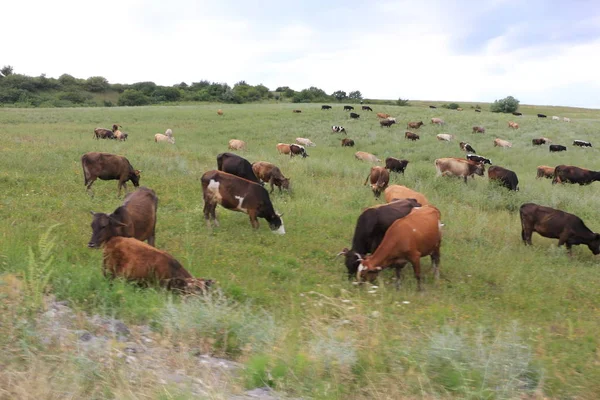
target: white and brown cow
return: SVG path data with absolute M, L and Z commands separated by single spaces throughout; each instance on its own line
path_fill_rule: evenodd
M 389 183 L 389 171 L 383 167 L 377 166 L 371 167 L 370 172 L 364 183 L 365 186 L 370 180 L 371 188 L 375 196 L 375 198 L 379 198 L 382 191 L 386 189 Z
M 460 158 L 441 158 L 435 160 L 435 165 L 437 172 L 437 176 L 455 176 L 462 177 L 466 183 L 468 177 L 473 177 L 474 173 L 483 177 L 485 169 L 484 164 Z

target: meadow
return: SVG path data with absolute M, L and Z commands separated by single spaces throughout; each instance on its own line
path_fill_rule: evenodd
M 579 149 L 570 145 L 575 138 L 597 143 L 600 110 L 522 106 L 523 117 L 486 112 L 476 113 L 466 104 L 464 112 L 430 108 L 415 101 L 411 107 L 373 106 L 375 112 L 388 112 L 399 121 L 389 129 L 380 127 L 374 112 L 357 111 L 362 118 L 352 121 L 339 103 L 330 111 L 321 111 L 319 104 L 186 105 L 162 107 L 51 109 L 0 109 L 0 274 L 13 274 L 28 283 L 25 299 L 49 292 L 83 312 L 115 316 L 131 324 L 147 324 L 172 342 L 239 361 L 247 367 L 239 385 L 249 388 L 268 385 L 292 396 L 311 398 L 532 398 L 536 397 L 594 399 L 600 398 L 600 261 L 584 246 L 575 246 L 571 257 L 554 241 L 534 234 L 532 248 L 522 245 L 518 211 L 521 203 L 532 202 L 575 213 L 595 232 L 600 232 L 599 185 L 551 185 L 550 180 L 536 179 L 536 166 L 568 164 L 600 171 L 598 148 Z M 86 194 L 80 157 L 91 150 L 125 155 L 136 169 L 142 170 L 140 184 L 155 190 L 159 198 L 156 246 L 171 253 L 195 276 L 216 279 L 224 297 L 187 302 L 160 289 L 143 289 L 121 282 L 111 285 L 101 276 L 102 252 L 86 248 L 90 235 L 91 212 L 111 212 L 123 202 L 117 195 L 117 181 L 95 181 L 93 198 Z M 405 176 L 392 174 L 391 184 L 403 184 L 426 195 L 442 212 L 441 280 L 433 282 L 429 258 L 423 260 L 424 292 L 417 292 L 411 267 L 403 269 L 401 290 L 395 291 L 390 270 L 379 275 L 378 289 L 351 285 L 342 260 L 334 255 L 350 245 L 357 217 L 364 208 L 381 203 L 363 183 L 372 165 L 353 159 L 358 150 L 410 160 Z M 253 230 L 246 215 L 216 208 L 221 227 L 209 230 L 204 222 L 200 175 L 216 167 L 216 154 L 226 151 L 231 138 L 245 140 L 249 149 L 237 153 L 252 162 L 263 160 L 276 164 L 291 181 L 292 191 L 271 195 L 276 210 L 283 213 L 286 235 L 273 235 L 263 219 L 259 230 Z M 518 174 L 520 192 L 510 192 L 478 176 L 464 184 L 462 180 L 435 176 L 435 158 L 464 156 L 458 141 L 468 141 L 480 154 Z M 4 302 L 0 343 L 6 351 L 0 357 L 0 383 L 6 370 L 30 368 L 31 354 L 61 354 L 35 341 L 17 321 L 31 319 L 33 303 L 21 313 Z M 308 137 L 317 145 L 307 149 L 308 159 L 290 158 L 276 153 L 277 142 L 292 143 L 296 137 Z M 130 135 L 127 142 L 93 140 L 93 129 L 118 123 Z M 87 377 L 94 398 L 117 398 L 110 379 L 99 376 Z M 531 139 L 544 136 L 569 147 L 567 152 L 550 154 L 547 146 L 532 146 Z M 403 138 L 407 121 L 425 121 L 416 143 Z M 40 237 L 52 227 L 52 258 L 39 256 Z M 171 127 L 177 144 L 154 143 L 153 135 Z M 535 118 L 536 112 L 571 117 L 572 123 Z M 493 148 L 494 137 L 512 141 L 512 149 Z M 143 398 L 174 398 L 163 387 Z M 451 133 L 457 138 L 449 143 L 436 140 L 437 133 Z M 342 137 L 354 138 L 355 148 L 341 148 Z M 348 134 L 332 134 L 330 125 L 344 125 Z M 447 125 L 440 127 L 429 124 L 430 117 L 442 117 Z M 471 134 L 473 124 L 486 127 L 486 134 Z M 508 120 L 520 122 L 520 130 L 507 127 Z M 132 386 L 127 399 L 144 389 Z

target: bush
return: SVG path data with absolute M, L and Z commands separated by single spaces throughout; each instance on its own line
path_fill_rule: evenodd
M 108 81 L 106 78 L 99 76 L 95 76 L 97 77 L 91 77 L 86 80 L 85 86 L 88 91 L 93 92 L 99 93 L 100 92 L 105 92 L 110 86 Z
M 171 102 L 180 100 L 182 96 L 182 93 L 180 89 L 173 87 L 157 87 L 154 91 L 152 95 L 156 102 Z
M 440 107 L 453 110 L 460 108 L 460 105 L 456 103 L 448 103 L 450 104 L 445 104 Z
M 493 101 L 495 102 L 490 106 L 490 112 L 501 113 L 499 112 L 506 113 L 511 113 L 517 111 L 519 106 L 519 100 L 518 100 L 511 96 L 509 96 L 503 99 Z
M 133 89 L 128 89 L 118 98 L 118 106 L 138 106 L 150 104 L 151 101 L 150 98 L 143 93 L 137 90 Z
M 87 95 L 83 92 L 75 90 L 72 91 L 70 91 L 62 93 L 58 96 L 59 99 L 69 101 L 75 104 L 82 104 L 92 96 Z
M 409 101 L 410 100 L 406 99 L 399 98 L 396 102 L 397 105 L 400 106 L 410 106 Z

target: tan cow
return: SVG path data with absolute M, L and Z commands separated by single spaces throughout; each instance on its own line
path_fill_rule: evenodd
M 510 148 L 512 147 L 512 143 L 508 142 L 508 141 L 497 138 L 495 139 L 494 140 L 494 145 L 495 147 Z
M 448 134 L 439 134 L 435 136 L 437 137 L 437 139 L 441 141 L 451 141 L 453 138 L 454 140 L 454 135 Z
M 291 153 L 290 145 L 289 144 L 279 143 L 276 146 L 277 150 L 279 154 L 284 154 L 286 155 Z
M 173 136 L 169 136 L 162 134 L 158 133 L 154 135 L 155 141 L 156 142 L 167 142 L 173 144 L 175 144 L 175 138 L 171 137 Z
M 357 160 L 373 162 L 374 163 L 379 163 L 382 161 L 379 159 L 374 155 L 366 152 L 359 151 L 355 153 L 355 157 Z
M 371 167 L 370 172 L 364 183 L 365 186 L 370 180 L 372 190 L 375 196 L 375 198 L 379 198 L 382 191 L 386 189 L 389 183 L 389 171 L 383 167 L 377 166 Z
M 485 133 L 485 128 L 481 126 L 473 126 L 472 128 L 472 132 L 475 133 Z
M 246 148 L 246 144 L 244 141 L 235 139 L 233 139 L 229 141 L 229 146 L 227 147 L 231 150 L 245 150 Z
M 385 201 L 389 203 L 395 200 L 402 199 L 409 199 L 411 198 L 417 200 L 417 202 L 424 206 L 429 204 L 428 199 L 424 195 L 409 188 L 405 186 L 399 185 L 392 185 L 385 189 L 384 193 Z
M 440 118 L 431 118 L 431 122 L 432 124 L 443 125 L 445 124 L 444 120 L 443 120 Z
M 536 178 L 544 178 L 553 179 L 554 175 L 555 167 L 546 166 L 542 165 L 537 167 L 537 174 Z
M 425 124 L 421 121 L 417 122 L 408 122 L 407 125 L 407 129 L 418 129 Z
M 310 139 L 304 138 L 296 138 L 296 143 L 302 145 L 309 147 L 313 147 L 316 146 Z
M 455 110 L 457 111 L 463 111 L 463 108 L 460 108 L 460 107 Z
M 511 121 L 508 122 L 508 127 L 514 129 L 519 129 L 519 124 L 515 122 Z
M 392 115 L 385 113 L 378 113 L 376 114 L 378 118 L 383 119 L 389 118 Z
M 217 112 L 217 113 L 219 116 L 223 116 L 223 112 L 222 109 L 218 109 Z
M 435 165 L 437 172 L 437 176 L 455 176 L 462 177 L 466 183 L 468 177 L 472 177 L 476 174 L 482 176 L 484 175 L 485 168 L 483 164 L 465 159 L 457 158 L 441 158 L 435 160 Z

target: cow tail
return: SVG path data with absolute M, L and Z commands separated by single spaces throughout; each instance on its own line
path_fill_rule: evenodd
M 84 178 L 84 185 L 87 185 L 88 181 L 88 175 L 85 166 L 85 162 L 83 157 L 82 159 L 82 166 Z

